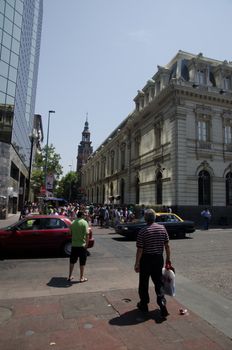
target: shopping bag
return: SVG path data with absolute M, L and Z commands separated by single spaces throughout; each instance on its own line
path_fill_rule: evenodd
M 175 276 L 174 269 L 169 267 L 164 267 L 162 270 L 163 288 L 164 295 L 165 294 L 171 296 L 175 296 Z

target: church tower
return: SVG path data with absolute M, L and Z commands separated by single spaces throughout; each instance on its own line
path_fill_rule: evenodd
M 77 164 L 77 172 L 79 172 L 82 166 L 87 163 L 87 161 L 88 157 L 92 154 L 93 150 L 93 147 L 91 146 L 90 135 L 89 126 L 88 121 L 86 116 L 86 120 L 83 132 L 82 133 L 82 140 L 79 145 L 78 147 Z

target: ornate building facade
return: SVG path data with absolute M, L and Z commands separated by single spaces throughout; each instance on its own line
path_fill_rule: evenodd
M 85 190 L 88 201 L 96 203 L 129 204 L 151 206 L 158 209 L 164 206 L 172 207 L 174 211 L 185 217 L 196 219 L 200 216 L 201 209 L 208 207 L 212 210 L 214 223 L 223 218 L 232 221 L 232 88 L 232 62 L 220 61 L 204 57 L 201 53 L 197 55 L 179 51 L 173 59 L 164 67 L 158 66 L 158 70 L 155 74 L 137 94 L 134 99 L 135 108 L 90 157 L 87 162 L 82 168 L 82 186 Z

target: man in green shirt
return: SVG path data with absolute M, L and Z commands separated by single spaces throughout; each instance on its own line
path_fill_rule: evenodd
M 89 239 L 89 227 L 87 222 L 83 217 L 83 213 L 84 212 L 80 211 L 77 214 L 77 219 L 73 221 L 72 226 L 71 224 L 72 244 L 72 248 L 70 258 L 69 274 L 68 281 L 69 281 L 73 280 L 72 271 L 73 273 L 74 266 L 78 259 L 79 257 L 80 273 L 80 282 L 84 282 L 88 280 L 87 279 L 84 275 L 84 268 L 86 263 L 87 257 L 87 250 Z

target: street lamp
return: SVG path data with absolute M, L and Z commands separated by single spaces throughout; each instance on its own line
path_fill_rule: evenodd
M 47 171 L 48 155 L 48 149 L 49 135 L 50 121 L 50 117 L 51 113 L 55 113 L 55 111 L 53 110 L 49 110 L 48 115 L 48 119 L 47 136 L 46 150 L 45 161 L 45 185 L 46 197 L 47 195 Z
M 28 176 L 28 186 L 26 194 L 26 202 L 28 202 L 30 197 L 31 181 L 32 163 L 33 159 L 34 147 L 35 143 L 38 138 L 37 134 L 36 129 L 33 128 L 32 134 L 29 136 L 31 144 L 30 151 L 29 167 Z

